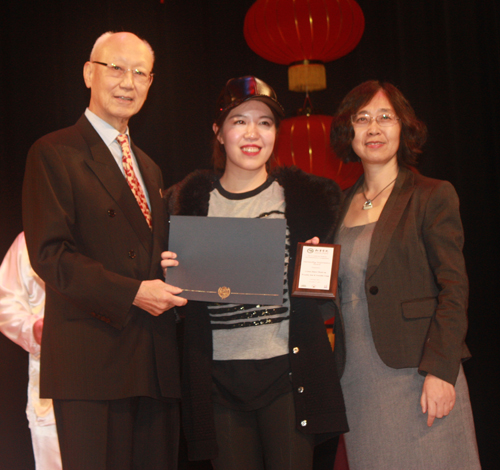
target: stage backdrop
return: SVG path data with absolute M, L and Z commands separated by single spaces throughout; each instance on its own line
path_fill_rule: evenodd
M 231 77 L 253 74 L 273 85 L 289 117 L 302 105 L 304 96 L 287 90 L 287 67 L 267 62 L 251 51 L 243 39 L 243 20 L 253 0 L 157 0 L 9 1 L 1 9 L 0 140 L 1 171 L 0 176 L 0 257 L 21 229 L 21 188 L 26 154 L 31 144 L 42 135 L 74 123 L 84 110 L 89 98 L 81 73 L 95 38 L 107 30 L 130 30 L 149 40 L 156 52 L 155 77 L 146 106 L 131 122 L 131 137 L 161 166 L 167 185 L 173 184 L 195 168 L 209 167 L 209 141 L 215 100 L 224 83 Z M 451 181 L 459 193 L 466 236 L 465 252 L 471 285 L 468 342 L 474 357 L 464 365 L 469 381 L 483 469 L 497 467 L 499 432 L 499 307 L 497 298 L 499 273 L 499 183 L 500 69 L 499 6 L 495 0 L 436 0 L 430 1 L 358 0 L 366 19 L 365 32 L 357 48 L 347 56 L 327 64 L 327 90 L 311 94 L 314 106 L 331 115 L 346 92 L 366 79 L 389 80 L 401 89 L 429 127 L 430 137 L 418 168 L 423 174 Z M 24 400 L 25 362 L 22 352 L 0 340 L 0 389 L 2 393 L 0 417 L 0 469 L 26 469 L 24 462 L 15 467 L 16 453 L 27 455 L 13 444 L 23 438 L 6 424 L 5 413 L 20 409 L 11 403 Z M 18 377 L 6 366 L 18 360 Z

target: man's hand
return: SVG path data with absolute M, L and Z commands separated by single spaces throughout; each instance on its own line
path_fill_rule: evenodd
M 176 306 L 183 306 L 187 303 L 187 299 L 176 296 L 182 292 L 182 289 L 168 284 L 160 280 L 149 280 L 142 282 L 134 300 L 133 304 L 139 307 L 154 316 L 158 316 L 170 309 Z
M 427 374 L 424 382 L 421 400 L 421 405 L 423 413 L 428 413 L 427 425 L 430 427 L 433 423 L 435 418 L 441 418 L 448 415 L 454 407 L 455 401 L 455 389 L 453 385 L 431 374 Z
M 166 276 L 167 268 L 170 267 L 178 266 L 180 262 L 176 261 L 177 256 L 175 252 L 166 251 L 161 253 L 161 266 L 163 270 L 163 275 Z
M 40 317 L 33 325 L 33 332 L 34 338 L 37 344 L 41 344 L 42 336 L 43 325 L 44 319 Z
M 313 238 L 306 241 L 305 243 L 308 244 L 318 245 L 320 242 L 320 241 L 319 237 L 313 237 Z

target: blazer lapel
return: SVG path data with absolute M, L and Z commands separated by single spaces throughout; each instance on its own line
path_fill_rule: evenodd
M 86 160 L 87 164 L 101 182 L 104 187 L 114 199 L 137 234 L 139 239 L 149 253 L 151 249 L 151 231 L 137 202 L 124 177 L 109 150 L 98 134 L 86 118 L 83 115 L 77 123 L 77 125 L 88 145 L 93 158 Z
M 155 218 L 162 209 L 163 205 L 162 195 L 160 191 L 163 190 L 161 181 L 158 181 L 158 177 L 155 169 L 150 166 L 144 157 L 144 153 L 131 142 L 131 146 L 139 166 L 139 170 L 141 173 L 149 198 L 151 207 L 150 206 L 153 222 L 153 226 L 155 229 Z
M 372 237 L 366 275 L 367 280 L 371 277 L 384 257 L 392 237 L 394 231 L 398 224 L 412 194 L 414 190 L 414 180 L 413 175 L 410 170 L 401 167 L 394 187 L 383 209 L 379 219 L 375 227 Z
M 160 264 L 161 252 L 165 250 L 167 242 L 165 208 L 164 202 L 162 194 L 163 184 L 162 179 L 158 180 L 159 177 L 157 169 L 149 163 L 142 151 L 136 147 L 132 141 L 132 148 L 136 157 L 142 177 L 148 193 L 150 204 L 150 210 L 152 215 L 153 229 L 153 241 L 150 271 L 150 276 L 156 277 Z M 148 226 L 148 232 L 151 233 Z

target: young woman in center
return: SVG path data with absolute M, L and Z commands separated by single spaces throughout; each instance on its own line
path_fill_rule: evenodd
M 196 171 L 166 193 L 169 214 L 216 217 L 285 218 L 287 222 L 287 239 L 284 263 L 284 295 L 283 306 L 212 304 L 191 301 L 184 309 L 185 324 L 183 374 L 183 424 L 190 460 L 212 460 L 214 469 L 283 470 L 306 470 L 312 468 L 314 445 L 348 430 L 343 399 L 322 313 L 320 300 L 290 297 L 289 291 L 293 278 L 297 244 L 318 236 L 324 242 L 331 242 L 337 224 L 342 194 L 336 182 L 307 174 L 295 168 L 270 169 L 278 127 L 284 113 L 273 89 L 256 77 L 249 76 L 229 80 L 218 99 L 214 130 L 213 158 L 215 171 Z M 166 251 L 162 264 L 164 268 L 177 264 Z

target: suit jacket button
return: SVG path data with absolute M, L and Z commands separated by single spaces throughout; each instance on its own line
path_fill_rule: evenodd
M 307 420 L 302 420 L 300 424 L 301 424 L 302 428 L 303 427 L 307 426 Z
M 379 291 L 377 286 L 374 286 L 370 287 L 369 291 L 372 295 L 376 295 L 378 292 Z
M 116 213 L 114 209 L 109 209 L 108 212 L 108 216 L 112 218 L 115 217 Z
M 130 250 L 128 253 L 128 256 L 132 259 L 133 259 L 137 256 L 136 255 L 134 250 Z

